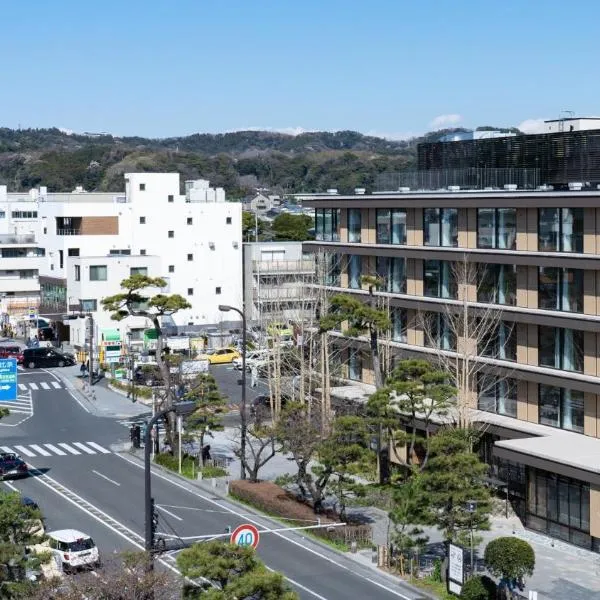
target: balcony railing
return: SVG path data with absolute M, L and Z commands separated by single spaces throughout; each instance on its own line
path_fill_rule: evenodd
M 35 244 L 35 235 L 31 234 L 0 234 L 0 244 Z
M 308 259 L 298 259 L 300 260 L 262 261 L 253 261 L 253 266 L 254 272 L 259 274 L 298 273 L 311 273 L 315 271 L 315 261 Z
M 66 236 L 77 235 L 81 235 L 81 229 L 57 229 L 57 235 Z
M 310 289 L 302 286 L 286 288 L 285 287 L 271 288 L 262 287 L 253 289 L 253 298 L 257 301 L 285 301 L 306 299 L 310 299 L 315 294 Z

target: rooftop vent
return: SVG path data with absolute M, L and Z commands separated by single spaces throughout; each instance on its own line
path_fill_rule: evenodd
M 331 189 L 327 189 L 327 194 L 334 195 L 338 194 L 338 192 L 337 188 L 329 188 Z
M 580 182 L 569 182 L 568 186 L 570 191 L 581 191 L 583 187 L 583 184 Z
M 452 192 L 456 192 L 460 191 L 460 186 L 452 185 L 453 186 L 448 186 L 448 191 Z
M 366 189 L 364 188 L 355 188 L 354 191 L 355 194 L 358 195 L 363 195 L 366 193 Z
M 538 186 L 537 189 L 539 191 L 551 191 L 554 189 L 553 186 L 545 184 Z
M 397 192 L 406 193 L 410 192 L 410 187 L 403 186 L 405 187 L 399 187 Z
M 516 185 L 518 184 L 505 184 L 504 186 L 504 190 L 507 191 L 516 191 L 518 186 Z

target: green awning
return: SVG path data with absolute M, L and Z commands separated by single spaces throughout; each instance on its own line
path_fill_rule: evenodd
M 114 342 L 121 341 L 121 336 L 119 330 L 111 329 L 102 330 L 102 340 L 105 342 Z
M 156 328 L 151 328 L 153 329 L 146 329 L 144 332 L 144 339 L 147 340 L 157 340 L 158 338 L 158 332 Z

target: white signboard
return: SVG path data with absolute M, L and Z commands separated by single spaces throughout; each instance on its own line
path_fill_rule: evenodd
M 456 594 L 460 594 L 464 578 L 464 556 L 462 547 L 453 544 L 449 544 L 449 559 L 448 580 L 449 578 L 448 587 L 449 591 Z

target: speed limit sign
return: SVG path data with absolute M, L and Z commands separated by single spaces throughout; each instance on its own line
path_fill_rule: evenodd
M 257 548 L 260 537 L 258 529 L 254 525 L 248 524 L 244 524 L 239 526 L 232 532 L 230 540 L 231 544 L 242 546 L 249 546 L 253 548 Z

